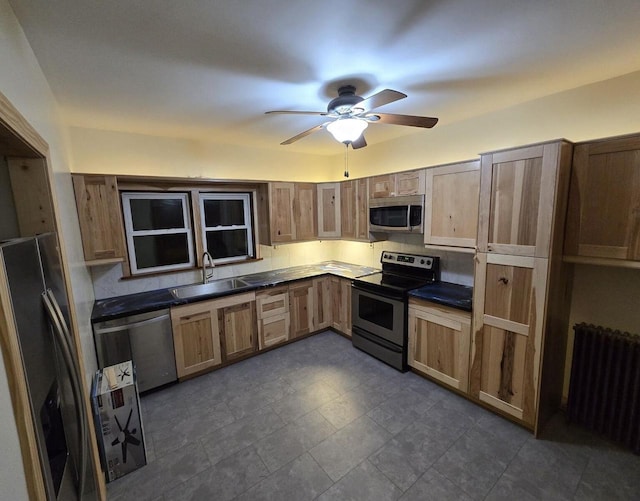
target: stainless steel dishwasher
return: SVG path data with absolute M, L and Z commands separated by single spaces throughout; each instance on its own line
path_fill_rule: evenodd
M 143 392 L 177 380 L 173 339 L 169 309 L 165 309 L 102 322 L 94 323 L 94 338 L 99 368 L 109 366 L 129 360 L 133 361 L 136 371 L 139 391 Z

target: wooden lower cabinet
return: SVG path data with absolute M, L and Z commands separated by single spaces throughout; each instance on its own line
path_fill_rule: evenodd
M 332 276 L 331 279 L 332 314 L 333 320 L 333 328 L 351 337 L 351 280 Z
M 238 295 L 237 297 L 233 296 L 217 302 L 223 301 L 228 302 L 233 301 L 233 304 L 223 305 L 218 305 L 217 309 L 222 355 L 225 362 L 250 354 L 258 349 L 256 312 L 255 293 Z
M 331 286 L 331 279 L 329 276 L 313 279 L 314 295 L 314 330 L 319 330 L 331 327 L 333 322 L 332 309 Z
M 290 329 L 289 294 L 289 290 L 288 286 L 282 286 L 262 291 L 256 294 L 256 302 L 258 325 L 258 335 L 259 349 L 264 349 L 284 342 L 289 339 Z
M 289 304 L 291 319 L 290 338 L 296 338 L 310 333 L 314 331 L 314 289 L 312 280 L 307 280 L 294 283 L 289 286 Z
M 222 363 L 217 313 L 214 300 L 195 303 L 171 308 L 171 315 L 176 362 L 177 376 L 181 378 L 204 371 Z
M 469 381 L 469 364 L 471 333 L 471 313 L 425 301 L 411 298 L 409 302 L 408 323 L 408 364 L 415 369 L 451 387 L 463 392 L 467 392 Z
M 536 423 L 543 347 L 544 317 L 548 260 L 539 258 L 505 255 L 489 255 L 480 252 L 477 257 L 475 282 L 474 289 L 485 292 L 474 295 L 474 333 L 472 343 L 470 393 L 481 401 L 519 420 L 533 428 Z

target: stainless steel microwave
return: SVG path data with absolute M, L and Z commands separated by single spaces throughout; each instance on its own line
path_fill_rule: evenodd
M 424 195 L 414 195 L 410 196 L 403 196 L 384 198 L 374 198 L 369 200 L 369 221 L 370 225 L 369 230 L 372 232 L 392 232 L 423 233 Z

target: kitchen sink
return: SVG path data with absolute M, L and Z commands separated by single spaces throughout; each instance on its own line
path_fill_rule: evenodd
M 248 287 L 251 285 L 241 279 L 235 278 L 218 280 L 204 284 L 197 284 L 179 287 L 170 290 L 173 296 L 178 299 L 185 299 L 207 295 L 227 292 Z

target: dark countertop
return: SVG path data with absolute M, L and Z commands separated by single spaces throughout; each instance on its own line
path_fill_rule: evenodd
M 410 296 L 466 311 L 472 311 L 472 303 L 473 287 L 460 285 L 447 282 L 437 282 L 409 292 Z
M 171 292 L 174 287 L 98 300 L 94 304 L 91 320 L 94 323 L 162 309 L 184 304 L 260 289 L 277 285 L 282 283 L 311 278 L 327 274 L 334 275 L 343 278 L 350 279 L 378 272 L 379 269 L 335 261 L 329 261 L 317 264 L 300 266 L 234 277 L 243 280 L 249 284 L 247 287 L 240 287 L 220 293 L 201 295 L 196 297 L 177 299 Z

